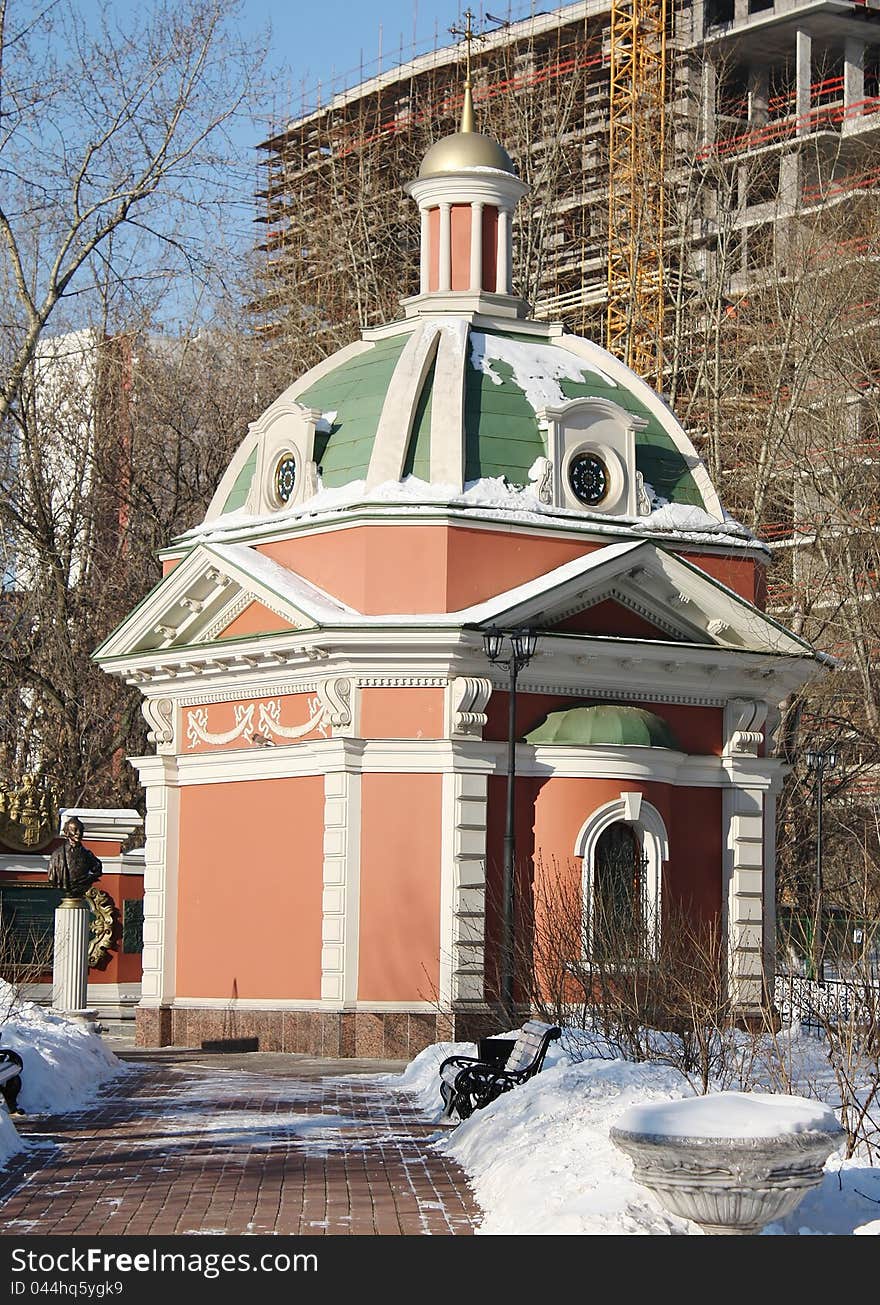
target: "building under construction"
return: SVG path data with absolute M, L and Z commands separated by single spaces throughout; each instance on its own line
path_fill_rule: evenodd
M 647 375 L 663 365 L 659 342 L 675 330 L 671 315 L 686 267 L 704 276 L 716 253 L 718 225 L 733 213 L 740 233 L 736 264 L 724 267 L 730 290 L 737 294 L 766 259 L 769 221 L 849 191 L 874 187 L 878 181 L 880 14 L 879 0 L 692 0 L 584 0 L 482 33 L 473 45 L 474 96 L 483 125 L 508 147 L 531 191 L 514 231 L 521 291 L 541 315 L 602 340 Z M 388 315 L 387 286 L 400 284 L 400 264 L 415 287 L 418 240 L 399 183 L 412 175 L 428 143 L 453 129 L 462 104 L 462 46 L 447 45 L 361 82 L 284 125 L 265 141 L 265 185 L 261 190 L 268 274 L 260 310 L 270 330 L 290 311 L 332 342 Z

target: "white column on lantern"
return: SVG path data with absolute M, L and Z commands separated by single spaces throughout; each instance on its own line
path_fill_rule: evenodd
M 471 206 L 471 234 L 470 257 L 470 290 L 475 291 L 480 291 L 482 282 L 482 222 L 484 205 L 480 202 L 473 202 Z
M 421 210 L 420 281 L 420 294 L 429 294 L 430 262 L 430 210 L 426 207 Z
M 498 217 L 498 231 L 496 285 L 496 293 L 505 295 L 510 293 L 510 210 L 500 207 Z
M 448 292 L 451 288 L 451 202 L 441 202 L 440 206 L 439 235 L 439 281 L 438 288 L 440 292 Z

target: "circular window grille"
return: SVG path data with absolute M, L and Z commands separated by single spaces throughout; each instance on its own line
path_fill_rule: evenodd
M 294 490 L 296 482 L 296 459 L 291 453 L 285 453 L 278 461 L 275 468 L 274 483 L 274 489 L 277 499 L 282 503 L 288 502 Z
M 606 465 L 596 454 L 584 452 L 575 456 L 569 464 L 568 477 L 571 490 L 579 501 L 588 506 L 598 505 L 607 495 L 609 488 L 609 474 Z

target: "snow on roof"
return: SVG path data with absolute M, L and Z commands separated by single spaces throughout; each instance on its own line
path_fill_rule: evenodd
M 242 571 L 320 623 L 337 620 L 342 616 L 357 616 L 356 611 L 297 574 L 267 556 L 244 544 L 225 544 L 212 542 L 210 548 L 213 553 Z
M 410 474 L 402 480 L 388 480 L 367 491 L 364 478 L 336 488 L 321 488 L 311 498 L 295 506 L 269 514 L 251 515 L 240 509 L 196 526 L 177 538 L 176 543 L 219 541 L 246 533 L 275 533 L 283 523 L 331 521 L 334 515 L 353 508 L 395 506 L 398 512 L 417 514 L 442 508 L 480 513 L 481 519 L 511 521 L 539 526 L 556 523 L 592 534 L 651 536 L 656 531 L 670 539 L 699 544 L 713 544 L 770 551 L 748 529 L 730 517 L 721 522 L 696 507 L 654 498 L 658 508 L 645 516 L 599 514 L 561 508 L 541 502 L 533 486 L 523 488 L 509 485 L 503 477 L 487 477 L 468 482 L 463 493 L 450 484 L 430 483 Z
M 493 367 L 494 362 L 506 363 L 512 369 L 515 383 L 523 392 L 527 402 L 536 414 L 549 407 L 564 405 L 566 398 L 557 382 L 563 378 L 583 384 L 585 371 L 594 373 L 607 385 L 616 387 L 616 382 L 602 369 L 569 352 L 559 345 L 533 342 L 472 330 L 470 334 L 471 351 L 470 356 L 471 366 L 484 373 L 497 385 L 503 384 L 503 379 Z

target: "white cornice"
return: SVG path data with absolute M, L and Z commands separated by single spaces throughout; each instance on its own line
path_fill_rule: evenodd
M 749 558 L 766 566 L 770 557 L 769 549 L 761 541 L 734 535 L 717 537 L 703 534 L 691 539 L 686 532 L 650 533 L 650 518 L 640 518 L 641 525 L 623 519 L 599 518 L 583 514 L 535 515 L 533 519 L 523 520 L 522 512 L 484 507 L 460 507 L 431 500 L 423 502 L 408 500 L 398 502 L 364 501 L 312 516 L 290 516 L 223 526 L 222 518 L 188 536 L 180 536 L 158 554 L 164 560 L 184 558 L 197 543 L 223 537 L 224 542 L 265 543 L 286 540 L 301 533 L 326 533 L 372 525 L 386 527 L 390 518 L 403 521 L 409 526 L 435 526 L 439 523 L 453 528 L 474 529 L 556 539 L 561 535 L 603 545 L 615 541 L 650 541 L 684 554 L 693 551 L 710 555 Z
M 466 773 L 501 776 L 507 774 L 507 748 L 504 742 L 450 741 L 445 739 L 377 740 L 327 739 L 291 748 L 238 749 L 180 756 L 178 770 L 180 785 L 319 776 L 334 772 L 427 774 Z M 595 746 L 585 747 L 518 744 L 516 752 L 517 773 L 522 776 L 579 778 L 664 783 L 681 787 L 749 787 L 769 790 L 777 787 L 787 768 L 774 758 L 722 758 L 712 755 L 690 755 L 663 748 Z

